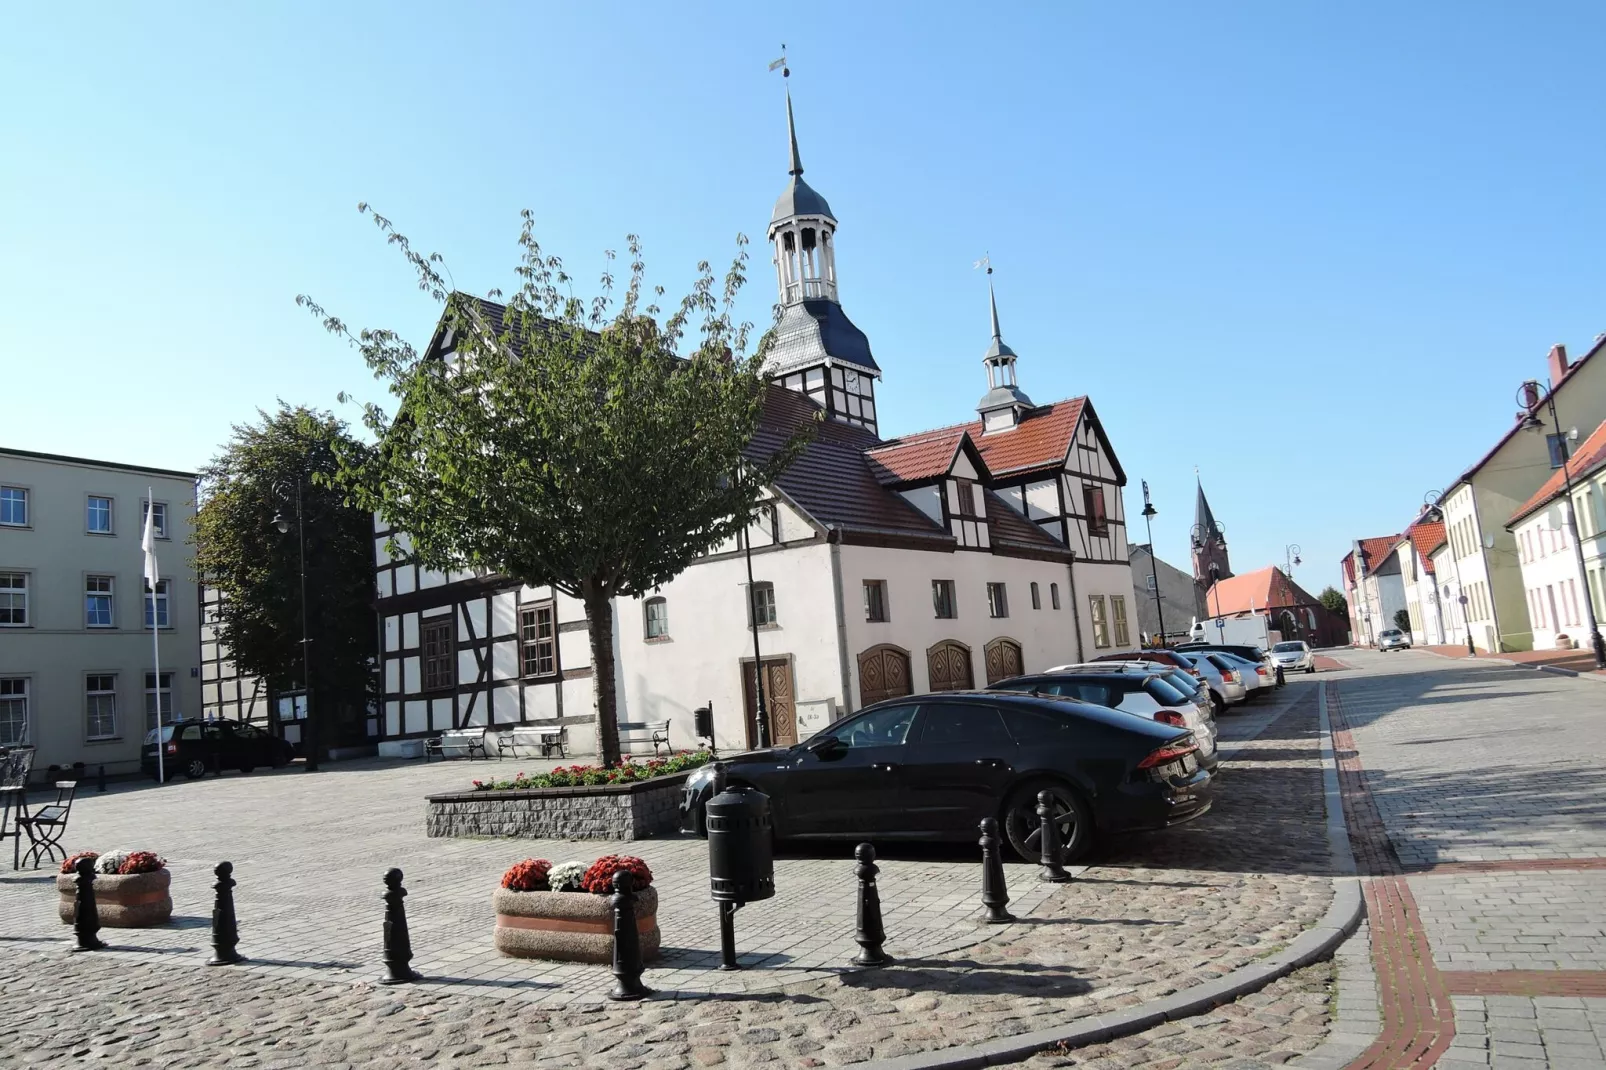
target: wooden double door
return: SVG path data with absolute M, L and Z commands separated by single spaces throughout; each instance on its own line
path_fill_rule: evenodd
M 860 706 L 867 706 L 886 699 L 911 695 L 912 689 L 909 654 L 905 649 L 889 644 L 881 644 L 863 651 L 858 657 L 860 697 Z
M 1022 649 L 1020 644 L 1009 638 L 1000 637 L 989 642 L 984 649 L 984 656 L 987 684 L 991 685 L 1001 680 L 1020 675 L 1024 673 Z
M 759 677 L 762 678 L 770 746 L 790 746 L 798 743 L 795 694 L 790 658 L 766 658 L 759 663 Z M 743 661 L 741 669 L 743 681 L 744 707 L 744 721 L 748 747 L 757 747 L 759 742 L 756 731 L 755 714 L 757 708 L 753 662 L 749 659 Z

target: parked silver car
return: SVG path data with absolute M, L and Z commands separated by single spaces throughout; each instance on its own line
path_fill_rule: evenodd
M 1249 698 L 1263 692 L 1269 695 L 1276 687 L 1274 672 L 1259 660 L 1254 661 L 1226 651 L 1214 651 L 1209 653 L 1228 662 L 1239 675 L 1244 685 Z
M 1308 644 L 1302 641 L 1282 641 L 1274 645 L 1271 654 L 1275 664 L 1285 672 L 1302 671 L 1308 674 L 1315 673 L 1314 654 Z
M 1247 696 L 1247 690 L 1230 664 L 1211 654 L 1179 652 L 1181 656 L 1193 664 L 1210 690 L 1217 715 L 1221 714 L 1230 706 L 1242 703 Z
M 1389 628 L 1379 633 L 1378 646 L 1380 651 L 1407 649 L 1411 648 L 1411 640 L 1408 634 L 1397 628 Z

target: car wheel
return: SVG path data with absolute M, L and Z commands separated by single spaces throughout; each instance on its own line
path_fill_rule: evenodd
M 1219 717 L 1225 714 L 1226 708 L 1226 703 L 1220 694 L 1213 690 L 1210 693 L 1212 713 L 1212 717 Z
M 291 760 L 291 754 L 286 750 L 280 750 L 274 756 L 271 764 L 274 769 L 281 769 L 287 766 Z
M 1094 838 L 1094 828 L 1090 809 L 1076 792 L 1058 781 L 1038 780 L 1023 785 L 1011 793 L 1005 805 L 1002 822 L 1004 837 L 1017 856 L 1028 862 L 1038 862 L 1041 857 L 1041 822 L 1036 811 L 1039 792 L 1046 790 L 1051 793 L 1056 822 L 1059 828 L 1063 862 L 1070 863 L 1084 855 L 1091 846 Z
M 195 756 L 186 762 L 183 769 L 184 775 L 189 779 L 202 779 L 208 771 L 208 763 L 203 759 Z

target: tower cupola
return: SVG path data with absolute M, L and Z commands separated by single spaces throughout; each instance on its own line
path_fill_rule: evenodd
M 983 435 L 1016 427 L 1033 406 L 1029 397 L 1019 388 L 1016 369 L 1017 355 L 1002 339 L 992 275 L 993 269 L 989 260 L 984 260 L 987 266 L 992 334 L 991 342 L 983 358 L 988 380 L 988 390 L 976 407 L 983 419 Z

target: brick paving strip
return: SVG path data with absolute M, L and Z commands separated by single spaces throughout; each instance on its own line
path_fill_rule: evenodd
M 1443 976 L 1435 966 L 1418 909 L 1368 787 L 1353 736 L 1344 715 L 1338 684 L 1326 683 L 1324 698 L 1333 740 L 1350 840 L 1363 879 L 1383 1026 L 1382 1034 L 1348 1066 L 1361 1070 L 1433 1065 L 1454 1040 L 1454 1010 Z

